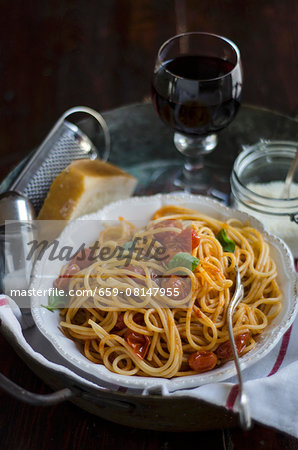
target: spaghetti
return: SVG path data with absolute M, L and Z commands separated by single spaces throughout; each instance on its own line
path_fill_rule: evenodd
M 244 289 L 244 297 L 234 313 L 233 328 L 238 352 L 241 356 L 255 347 L 257 337 L 280 311 L 282 296 L 277 280 L 276 266 L 269 252 L 269 247 L 259 231 L 235 219 L 223 222 L 189 209 L 171 205 L 163 207 L 156 212 L 148 225 L 143 230 L 136 230 L 133 225 L 121 219 L 119 225 L 107 227 L 99 234 L 99 242 L 112 250 L 121 245 L 125 245 L 137 236 L 144 241 L 145 251 L 151 240 L 157 248 L 164 246 L 167 250 L 166 258 L 160 263 L 151 257 L 140 261 L 134 252 L 128 266 L 114 256 L 107 261 L 97 260 L 92 262 L 76 257 L 63 270 L 54 285 L 66 289 L 109 289 L 110 295 L 72 296 L 67 308 L 61 311 L 62 318 L 61 327 L 66 336 L 82 344 L 82 352 L 92 362 L 102 364 L 109 370 L 119 374 L 170 378 L 209 371 L 233 357 L 229 339 L 227 317 L 227 309 L 235 287 L 235 264 L 239 269 Z M 186 253 L 195 263 L 190 266 L 182 263 Z M 144 289 L 144 298 L 133 295 L 135 288 Z M 126 296 L 121 294 L 128 286 L 133 294 Z

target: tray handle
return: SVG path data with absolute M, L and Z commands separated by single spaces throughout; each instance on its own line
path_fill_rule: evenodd
M 34 406 L 43 406 L 43 407 L 56 405 L 68 400 L 81 397 L 85 394 L 81 389 L 73 387 L 71 388 L 64 388 L 51 394 L 38 394 L 28 391 L 12 381 L 2 374 L 0 374 L 0 388 L 8 394 L 18 400 Z M 121 411 L 126 412 L 130 412 L 134 410 L 136 406 L 132 403 L 124 400 L 112 399 L 97 396 L 97 405 L 103 408 L 116 408 Z
M 65 388 L 50 394 L 37 394 L 29 391 L 23 388 L 10 380 L 2 374 L 0 374 L 0 388 L 10 395 L 19 400 L 28 404 L 36 406 L 49 406 L 58 404 L 70 399 L 78 395 L 78 393 L 68 388 Z

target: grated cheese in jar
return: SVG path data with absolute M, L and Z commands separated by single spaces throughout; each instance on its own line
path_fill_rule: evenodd
M 291 221 L 288 215 L 280 216 L 276 216 L 269 214 L 264 211 L 264 213 L 253 211 L 242 203 L 238 203 L 237 208 L 252 215 L 264 225 L 268 231 L 278 236 L 286 242 L 290 248 L 294 256 L 298 257 L 298 224 Z M 257 194 L 272 199 L 280 199 L 284 186 L 284 182 L 280 181 L 274 181 L 267 183 L 249 183 L 246 187 Z M 298 183 L 291 183 L 290 194 L 289 199 L 298 198 Z

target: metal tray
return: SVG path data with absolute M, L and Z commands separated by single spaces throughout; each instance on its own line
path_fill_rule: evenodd
M 197 431 L 231 427 L 237 425 L 237 415 L 223 408 L 187 397 L 174 398 L 157 395 L 134 395 L 116 391 L 100 391 L 95 388 L 85 389 L 80 383 L 76 383 L 73 379 L 54 370 L 50 370 L 26 353 L 18 341 L 17 337 L 8 329 L 0 326 L 0 330 L 26 364 L 48 385 L 56 392 L 45 396 L 27 392 L 0 374 L 0 385 L 4 390 L 20 400 L 33 404 L 46 406 L 67 400 L 92 413 L 111 421 L 121 424 L 146 429 L 172 431 Z M 138 176 L 139 182 L 137 193 L 146 195 L 158 192 L 160 186 L 149 182 L 155 170 L 157 175 L 165 161 L 170 159 L 178 167 L 182 161 L 172 142 L 172 133 L 156 117 L 151 104 L 132 104 L 107 112 L 103 115 L 109 127 L 112 145 L 110 161 L 121 166 L 131 173 Z M 207 164 L 214 168 L 223 170 L 223 176 L 228 179 L 234 159 L 241 150 L 243 144 L 253 144 L 261 138 L 268 139 L 293 140 L 297 138 L 298 122 L 285 116 L 266 110 L 250 106 L 243 106 L 234 122 L 225 130 L 220 133 L 218 148 L 207 159 Z M 0 184 L 0 193 L 8 189 L 24 165 L 24 161 Z M 94 132 L 93 125 L 88 120 L 80 123 L 80 127 L 95 143 L 97 138 Z

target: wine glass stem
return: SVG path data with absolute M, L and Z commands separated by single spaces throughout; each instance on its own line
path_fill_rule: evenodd
M 199 175 L 204 166 L 204 157 L 203 155 L 199 155 L 196 157 L 187 157 L 185 158 L 185 162 L 183 170 L 184 178 L 190 182 L 191 182 L 195 181 Z
M 204 166 L 204 156 L 211 152 L 215 147 L 217 143 L 217 137 L 215 134 L 204 137 L 194 137 L 175 132 L 174 137 L 174 143 L 176 147 L 185 157 L 184 167 L 181 175 L 174 182 L 175 186 L 182 188 L 187 192 L 205 193 L 211 184 L 211 179 L 212 179 L 210 171 Z
M 182 181 L 184 188 L 185 192 L 195 192 L 199 187 L 199 190 L 205 190 L 210 183 L 211 175 L 209 170 L 205 167 L 204 162 L 204 154 L 193 157 L 188 157 L 190 156 L 185 157 L 185 161 L 183 169 L 181 181 Z

